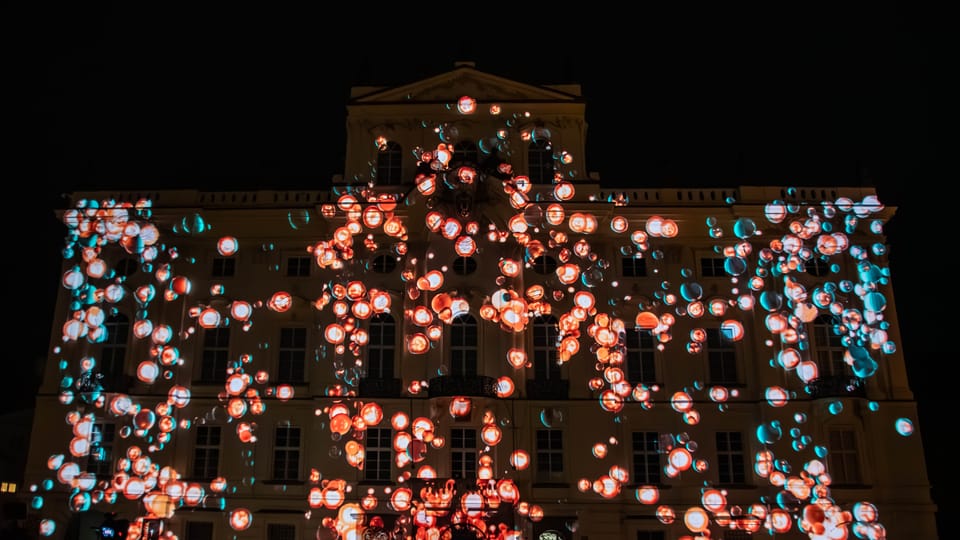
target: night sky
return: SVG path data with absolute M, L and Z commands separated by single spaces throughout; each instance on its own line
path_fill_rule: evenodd
M 934 134 L 942 122 L 938 105 L 946 75 L 939 69 L 946 33 L 937 27 L 935 14 L 883 3 L 841 12 L 754 12 L 592 13 L 617 22 L 585 26 L 583 15 L 545 4 L 534 14 L 494 14 L 482 5 L 424 9 L 411 5 L 388 16 L 370 8 L 352 18 L 317 12 L 246 10 L 231 4 L 155 9 L 69 4 L 55 8 L 26 4 L 6 7 L 5 34 L 8 38 L 5 89 L 15 94 L 6 104 L 13 117 L 6 178 L 15 219 L 7 228 L 14 264 L 7 268 L 9 314 L 6 367 L 17 379 L 2 410 L 30 407 L 35 386 L 32 365 L 48 351 L 63 229 L 52 213 L 66 204 L 61 194 L 83 189 L 200 187 L 213 190 L 323 188 L 343 167 L 346 99 L 351 85 L 398 85 L 450 70 L 455 60 L 474 60 L 479 70 L 529 83 L 580 83 L 587 105 L 588 139 L 584 170 L 599 172 L 605 186 L 696 187 L 751 185 L 816 186 L 875 185 L 883 203 L 901 208 L 887 227 L 893 280 L 911 386 L 920 404 L 919 428 L 928 454 L 928 470 L 941 511 L 958 499 L 948 492 L 956 476 L 946 419 L 954 414 L 958 367 L 948 315 L 956 302 L 944 258 L 955 242 L 936 229 L 952 206 L 942 191 L 952 179 L 934 167 L 945 146 Z

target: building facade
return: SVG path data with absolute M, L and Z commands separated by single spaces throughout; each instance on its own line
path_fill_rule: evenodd
M 865 187 L 806 188 L 733 186 L 726 189 L 608 188 L 577 167 L 585 152 L 584 102 L 576 85 L 532 86 L 496 77 L 464 64 L 447 73 L 396 88 L 355 88 L 348 105 L 345 174 L 318 190 L 77 192 L 62 216 L 69 235 L 49 361 L 37 403 L 26 481 L 32 520 L 50 538 L 95 538 L 107 512 L 130 521 L 132 536 L 149 537 L 148 527 L 182 539 L 446 538 L 613 539 L 748 538 L 755 534 L 784 538 L 936 538 L 934 515 L 913 398 L 907 383 L 881 223 L 895 213 Z

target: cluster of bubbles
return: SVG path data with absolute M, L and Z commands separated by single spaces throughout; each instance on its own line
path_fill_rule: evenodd
M 452 162 L 456 128 L 442 124 L 434 129 L 441 141 L 433 149 L 418 148 L 415 190 L 406 201 L 368 185 L 351 188 L 320 208 L 321 217 L 337 225 L 329 236 L 304 247 L 328 278 L 312 308 L 333 314 L 321 331 L 340 383 L 327 389 L 327 396 L 343 398 L 315 411 L 334 442 L 328 455 L 361 470 L 365 460 L 364 431 L 382 424 L 392 426 L 393 463 L 403 472 L 394 486 L 358 495 L 350 483 L 311 470 L 305 515 L 326 510 L 317 531 L 317 538 L 356 538 L 362 527 L 383 526 L 370 514 L 383 507 L 400 514 L 394 533 L 430 538 L 443 526 L 472 527 L 500 540 L 519 540 L 520 528 L 488 520 L 498 508 L 508 506 L 534 522 L 543 518 L 543 507 L 525 502 L 511 477 L 497 477 L 496 449 L 510 420 L 483 410 L 482 447 L 475 484 L 440 483 L 435 470 L 424 462 L 428 453 L 448 447 L 432 417 L 415 417 L 357 397 L 355 383 L 369 335 L 362 321 L 391 312 L 392 296 L 344 273 L 387 243 L 401 266 L 403 316 L 412 330 L 402 339 L 408 355 L 422 355 L 438 344 L 446 326 L 471 310 L 471 297 L 445 286 L 445 268 L 431 268 L 428 254 L 410 252 L 409 228 L 396 206 L 424 203 L 426 229 L 465 258 L 483 251 L 483 246 L 514 241 L 521 255 L 496 261 L 498 274 L 478 308 L 482 320 L 511 335 L 524 332 L 532 318 L 557 315 L 557 362 L 588 356 L 597 373 L 586 382 L 602 410 L 621 421 L 625 403 L 634 402 L 651 409 L 660 385 L 630 384 L 625 373 L 626 333 L 632 328 L 649 332 L 661 350 L 674 340 L 673 328 L 681 317 L 696 321 L 683 346 L 691 355 L 702 352 L 715 321 L 725 342 L 742 341 L 746 331 L 737 313 L 761 312 L 774 354 L 769 364 L 806 385 L 819 379 L 819 365 L 808 359 L 809 327 L 823 313 L 834 318 L 833 330 L 846 347 L 844 360 L 860 380 L 878 371 L 876 356 L 895 353 L 884 314 L 889 271 L 870 260 L 885 253 L 881 243 L 859 246 L 850 240 L 862 220 L 873 234 L 882 234 L 882 222 L 874 217 L 884 207 L 871 195 L 859 201 L 842 198 L 815 206 L 774 199 L 764 209 L 767 231 L 749 217 L 740 217 L 727 227 L 712 216 L 705 224 L 731 284 L 730 294 L 709 293 L 685 267 L 678 285 L 665 280 L 643 300 L 626 295 L 599 301 L 595 295 L 610 265 L 589 241 L 604 220 L 622 241 L 620 255 L 661 261 L 663 253 L 655 244 L 671 241 L 681 230 L 676 221 L 653 214 L 638 225 L 617 211 L 630 203 L 624 193 L 611 196 L 605 213 L 569 212 L 564 204 L 575 196 L 570 153 L 556 148 L 554 182 L 544 191 L 502 159 L 485 159 L 483 164 Z M 281 289 L 266 297 L 190 304 L 182 332 L 160 322 L 155 302 L 198 297 L 188 272 L 192 263 L 162 238 L 149 201 L 80 201 L 63 215 L 68 233 L 63 257 L 72 262 L 60 281 L 71 296 L 58 356 L 78 342 L 101 343 L 109 338 L 108 319 L 128 297 L 136 307 L 131 334 L 149 345 L 150 355 L 137 366 L 137 379 L 147 385 L 168 385 L 165 400 L 148 404 L 146 397 L 104 392 L 96 358 L 62 359 L 61 401 L 73 436 L 66 452 L 51 455 L 47 463 L 53 478 L 35 486 L 34 509 L 43 508 L 43 492 L 53 489 L 53 479 L 72 490 L 69 507 L 78 512 L 122 499 L 142 501 L 146 514 L 130 527 L 134 539 L 145 518 L 170 518 L 177 508 L 205 507 L 225 511 L 231 528 L 241 532 L 253 524 L 254 512 L 228 503 L 240 479 L 218 478 L 208 483 L 185 482 L 180 471 L 160 462 L 170 441 L 199 422 L 177 418 L 191 399 L 190 389 L 171 382 L 186 363 L 179 350 L 200 329 L 237 325 L 248 331 L 257 312 L 287 312 L 297 299 Z M 793 428 L 774 420 L 755 426 L 755 438 L 766 448 L 788 436 L 796 454 L 812 447 L 815 455 L 796 468 L 767 448 L 754 456 L 753 471 L 774 486 L 777 496 L 747 505 L 729 502 L 727 491 L 706 486 L 699 503 L 684 509 L 661 504 L 658 486 L 636 487 L 633 497 L 666 525 L 679 519 L 693 535 L 705 533 L 711 525 L 782 534 L 794 528 L 815 538 L 884 537 L 876 507 L 864 501 L 845 511 L 829 497 L 831 480 L 824 461 L 829 451 L 800 429 L 807 415 L 797 412 Z M 293 386 L 272 384 L 269 372 L 255 369 L 254 354 L 244 354 L 224 367 L 226 379 L 218 409 L 234 424 L 237 439 L 250 445 L 257 441 L 257 420 L 271 401 L 292 399 Z M 737 389 L 694 381 L 665 399 L 687 426 L 701 422 L 697 403 L 712 402 L 721 412 L 740 395 Z M 120 425 L 119 436 L 132 442 L 106 478 L 82 470 L 80 462 L 99 451 L 93 425 L 103 418 Z M 708 471 L 710 462 L 697 455 L 698 441 L 685 432 L 660 436 L 667 478 Z M 579 479 L 577 489 L 609 499 L 619 496 L 630 477 L 627 467 L 613 463 L 601 477 Z M 855 263 L 857 280 L 842 279 L 806 286 L 805 267 L 822 263 L 837 271 L 835 260 L 846 253 Z M 470 207 L 481 189 L 494 193 L 515 212 L 504 224 L 482 221 Z M 504 149 L 523 112 L 507 115 L 498 103 L 488 106 L 490 116 L 507 118 L 480 150 L 493 158 Z M 108 250 L 123 250 L 150 279 L 131 285 L 125 272 L 109 266 Z M 548 256 L 557 263 L 546 283 L 520 287 L 521 273 Z M 190 214 L 172 225 L 173 235 L 201 235 L 211 228 L 201 214 Z M 798 399 L 798 393 L 773 385 L 764 391 L 766 405 L 777 410 Z M 562 407 L 542 409 L 538 420 L 547 430 L 564 426 L 567 417 Z M 444 405 L 452 418 L 470 415 L 474 403 L 462 395 Z M 235 236 L 221 236 L 215 246 L 221 257 L 234 258 L 242 246 Z M 519 447 L 508 454 L 509 470 L 522 471 L 531 464 L 530 452 Z M 619 441 L 614 436 L 591 445 L 592 457 L 605 461 Z M 549 131 L 540 127 L 520 130 L 523 141 L 544 141 L 552 148 Z M 479 113 L 478 102 L 466 95 L 450 107 L 467 116 Z M 300 209 L 287 214 L 291 229 L 306 230 L 312 217 Z M 505 358 L 513 370 L 529 365 L 525 350 L 514 347 Z M 496 381 L 496 396 L 512 396 L 515 382 L 506 375 Z M 904 437 L 914 433 L 911 419 L 899 418 L 894 429 Z M 419 394 L 429 382 L 416 380 L 404 384 L 409 395 Z M 47 518 L 39 524 L 42 537 L 54 534 L 57 523 Z M 222 300 L 225 287 L 216 283 L 205 297 Z M 842 414 L 842 400 L 828 404 L 830 414 Z M 629 306 L 637 310 L 631 321 L 620 314 Z M 580 523 L 570 520 L 565 527 L 574 532 Z

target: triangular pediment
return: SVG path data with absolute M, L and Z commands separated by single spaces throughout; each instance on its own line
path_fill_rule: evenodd
M 579 97 L 579 88 L 575 85 L 570 85 L 559 88 L 526 84 L 502 77 L 479 71 L 469 66 L 460 66 L 451 71 L 407 84 L 394 87 L 355 89 L 352 101 L 355 104 L 415 103 L 454 102 L 460 97 L 466 95 L 483 102 L 538 101 L 577 101 Z

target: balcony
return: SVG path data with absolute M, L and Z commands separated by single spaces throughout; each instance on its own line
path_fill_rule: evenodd
M 429 381 L 428 398 L 441 397 L 464 396 L 497 398 L 497 381 L 494 377 L 484 376 L 465 377 L 449 376 L 432 377 Z
M 865 384 L 864 380 L 859 378 L 843 375 L 833 375 L 815 379 L 806 385 L 806 391 L 813 399 L 830 398 L 866 398 Z
M 361 378 L 359 382 L 359 397 L 366 398 L 398 398 L 402 396 L 403 388 L 402 380 L 398 378 Z
M 563 379 L 528 379 L 526 382 L 526 394 L 528 399 L 549 400 L 566 400 L 569 396 L 569 380 Z

